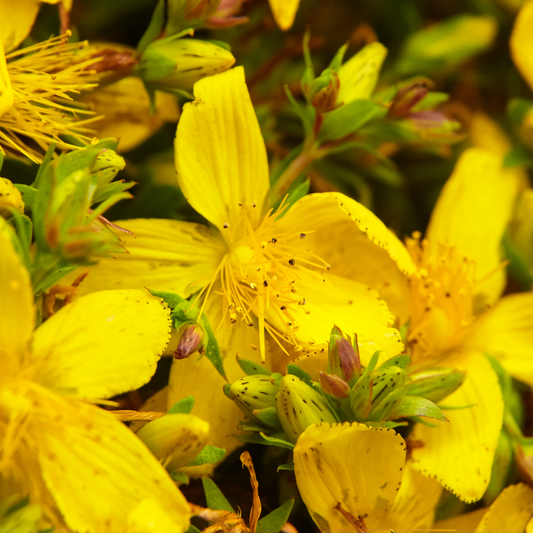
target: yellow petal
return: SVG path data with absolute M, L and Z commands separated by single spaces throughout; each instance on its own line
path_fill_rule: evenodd
M 340 88 L 338 94 L 338 101 L 342 101 L 346 104 L 353 100 L 370 98 L 373 92 L 378 80 L 380 70 L 387 54 L 387 50 L 380 42 L 375 42 L 367 45 L 349 60 L 341 66 L 339 70 Z
M 241 220 L 241 226 L 248 231 L 242 219 L 244 212 L 255 228 L 261 217 L 263 202 L 269 187 L 269 173 L 266 151 L 259 126 L 245 82 L 243 67 L 238 67 L 217 75 L 205 78 L 194 84 L 195 101 L 185 105 L 178 127 L 175 144 L 176 164 L 179 184 L 192 207 L 224 232 L 224 224 L 229 224 L 232 231 Z
M 0 117 L 12 107 L 14 102 L 14 93 L 12 87 L 11 80 L 7 68 L 4 50 L 1 42 L 0 44 Z
M 533 385 L 533 292 L 508 295 L 498 302 L 495 307 L 485 313 L 481 317 L 473 326 L 464 342 L 468 348 L 484 352 L 498 358 L 507 371 L 517 379 L 521 380 Z
M 49 388 L 89 398 L 107 398 L 117 394 L 138 388 L 147 382 L 155 371 L 157 362 L 169 339 L 170 328 L 169 309 L 164 307 L 160 299 L 153 297 L 144 291 L 125 290 L 121 291 L 104 291 L 85 296 L 66 306 L 39 327 L 35 333 L 33 341 L 33 358 L 39 368 L 35 379 Z
M 11 2 L 8 0 L 1 0 L 0 5 L 3 23 L 0 26 L 0 39 L 7 53 L 17 47 L 27 36 L 30 32 L 33 25 L 40 6 L 40 2 L 35 0 L 23 0 L 16 2 Z
M 472 502 L 481 498 L 487 488 L 490 478 L 494 455 L 501 429 L 503 413 L 503 402 L 497 376 L 487 358 L 482 354 L 466 351 L 446 360 L 446 366 L 468 371 L 466 381 L 457 391 L 444 400 L 443 404 L 452 406 L 474 406 L 465 409 L 444 411 L 450 422 L 436 422 L 437 428 L 417 424 L 409 438 L 423 445 L 413 450 L 413 464 L 422 474 L 435 477 L 445 487 L 465 502 Z
M 437 531 L 452 531 L 456 533 L 474 533 L 478 525 L 488 510 L 484 508 L 478 510 L 466 513 L 443 520 L 436 522 L 433 528 Z
M 135 435 L 110 414 L 98 408 L 75 401 L 68 401 L 40 388 L 35 397 L 41 407 L 35 413 L 32 409 L 31 425 L 28 431 L 37 452 L 43 478 L 67 524 L 73 531 L 123 533 L 131 515 L 143 500 L 155 498 L 172 522 L 173 528 L 165 531 L 179 532 L 186 531 L 189 521 L 189 508 L 187 502 L 176 486 L 155 458 Z
M 524 484 L 520 483 L 508 487 L 501 493 L 485 515 L 474 533 L 500 533 L 504 531 L 507 533 L 523 533 L 533 514 L 533 489 Z
M 477 307 L 494 302 L 500 295 L 505 283 L 505 273 L 500 267 L 501 261 L 500 242 L 512 212 L 519 185 L 519 179 L 516 173 L 502 169 L 502 158 L 481 148 L 473 148 L 464 152 L 457 163 L 453 173 L 446 183 L 434 208 L 426 236 L 436 254 L 438 242 L 455 245 L 459 251 L 477 262 L 476 277 L 478 281 L 476 288 Z
M 391 527 L 386 524 L 393 524 L 396 531 L 405 531 L 430 529 L 433 523 L 435 510 L 440 496 L 442 492 L 442 486 L 434 479 L 423 476 L 415 470 L 410 462 L 406 462 L 401 487 L 395 498 L 393 505 L 390 509 L 384 527 Z
M 295 336 L 311 354 L 321 350 L 329 340 L 331 328 L 335 325 L 348 335 L 357 334 L 362 364 L 366 365 L 375 351 L 382 350 L 382 359 L 388 359 L 404 351 L 398 330 L 392 328 L 393 318 L 385 303 L 374 290 L 358 282 L 328 273 L 321 275 L 321 279 L 309 282 L 297 281 L 294 285 L 298 295 L 306 300 L 304 305 L 291 308 L 291 315 L 298 326 Z M 278 319 L 279 315 L 271 317 L 267 312 L 267 317 L 270 323 L 282 331 L 287 326 Z M 324 357 L 328 356 L 325 350 Z
M 152 290 L 160 290 L 174 292 L 186 297 L 202 288 L 209 281 L 219 265 L 227 248 L 218 232 L 200 224 L 173 220 L 151 219 L 136 219 L 115 222 L 119 225 L 133 232 L 134 236 L 118 233 L 129 253 L 117 255 L 116 259 L 101 259 L 97 265 L 90 268 L 90 273 L 81 286 L 81 294 L 106 289 L 140 289 L 146 287 Z
M 406 275 L 414 273 L 416 269 L 410 256 L 401 241 L 369 210 L 361 204 L 346 196 L 338 193 L 311 194 L 298 201 L 281 220 L 279 224 L 280 229 L 297 235 L 300 231 L 307 234 L 299 245 L 302 249 L 311 250 L 330 265 L 331 273 L 361 282 L 377 290 L 386 301 L 395 316 L 400 315 L 404 321 L 409 315 Z
M 533 0 L 529 0 L 524 2 L 516 19 L 514 27 L 511 35 L 510 46 L 511 56 L 515 65 L 528 84 L 533 90 L 533 58 L 531 55 L 531 49 L 533 49 L 533 35 L 531 31 L 533 24 Z
M 20 356 L 27 347 L 34 326 L 35 312 L 33 301 L 33 292 L 29 274 L 18 256 L 9 240 L 9 236 L 12 231 L 4 219 L 0 217 L 0 345 L 4 348 L 1 354 L 11 355 L 5 352 L 7 347 L 13 355 Z
M 93 126 L 98 132 L 98 138 L 120 137 L 119 151 L 124 152 L 136 147 L 160 129 L 165 122 L 177 122 L 179 118 L 179 110 L 175 96 L 158 91 L 156 93 L 156 109 L 154 114 L 151 113 L 149 98 L 143 83 L 140 78 L 131 76 L 93 91 L 88 92 L 80 100 L 89 104 L 96 115 L 104 115 L 103 119 L 97 121 Z
M 344 423 L 335 425 L 321 424 L 309 426 L 299 437 L 294 450 L 295 477 L 300 494 L 311 516 L 323 533 L 353 531 L 352 526 L 335 507 L 340 503 L 343 509 L 355 517 L 366 515 L 364 521 L 369 531 L 374 531 L 384 524 L 389 527 L 387 514 L 400 486 L 405 459 L 405 443 L 400 435 L 391 430 L 381 428 L 373 429 L 361 424 Z
M 295 16 L 299 6 L 300 0 L 269 0 L 271 9 L 277 24 L 283 30 L 287 30 L 291 28 L 293 24 Z

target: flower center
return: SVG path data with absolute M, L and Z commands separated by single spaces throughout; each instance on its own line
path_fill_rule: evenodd
M 269 211 L 256 229 L 252 228 L 247 216 L 247 211 L 244 207 L 242 223 L 249 231 L 241 233 L 241 238 L 231 246 L 220 267 L 218 277 L 224 302 L 224 312 L 223 321 L 228 319 L 231 324 L 244 321 L 249 327 L 258 326 L 260 350 L 263 358 L 265 353 L 264 334 L 265 330 L 276 340 L 283 350 L 282 339 L 296 345 L 297 350 L 303 349 L 297 338 L 298 326 L 295 319 L 301 313 L 309 313 L 305 308 L 306 298 L 297 287 L 300 282 L 322 281 L 323 277 L 318 271 L 330 267 L 327 263 L 311 252 L 303 248 L 303 241 L 306 236 L 305 232 L 297 231 L 288 233 L 281 231 L 276 221 L 286 207 L 282 205 L 276 212 Z
M 412 349 L 413 358 L 442 358 L 448 350 L 460 344 L 465 331 L 474 319 L 473 308 L 473 292 L 475 268 L 475 261 L 461 255 L 455 247 L 439 243 L 436 252 L 431 249 L 427 240 L 420 241 L 420 234 L 415 232 L 412 239 L 407 239 L 407 248 L 418 268 L 417 272 L 408 280 L 413 305 L 408 340 Z

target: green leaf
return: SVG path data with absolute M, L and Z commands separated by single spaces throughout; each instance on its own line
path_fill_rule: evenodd
M 206 445 L 197 457 L 186 466 L 195 466 L 217 462 L 223 459 L 226 454 L 226 450 L 219 448 L 214 446 Z
M 214 482 L 210 478 L 202 477 L 202 482 L 205 494 L 207 505 L 207 507 L 213 510 L 223 510 L 235 513 L 233 508 L 220 490 Z
M 112 182 L 102 187 L 98 187 L 92 199 L 92 203 L 96 204 L 124 191 L 129 189 L 135 185 L 135 182 L 129 182 L 120 181 L 116 182 Z
M 533 158 L 530 152 L 526 148 L 518 146 L 514 146 L 505 156 L 503 162 L 503 168 L 526 167 L 533 167 Z
M 294 469 L 294 463 L 285 463 L 287 464 L 282 464 L 278 466 L 277 471 L 284 470 L 289 471 L 293 471 Z
M 171 478 L 178 483 L 183 484 L 188 484 L 189 480 L 188 476 L 182 472 L 178 471 L 173 471 L 170 475 Z
M 152 295 L 160 298 L 172 309 L 179 305 L 187 305 L 188 301 L 180 296 L 174 293 L 162 291 L 149 290 Z
M 256 533 L 279 533 L 281 529 L 287 521 L 293 506 L 295 500 L 291 499 L 258 521 L 257 526 Z
M 283 430 L 282 429 L 277 413 L 276 407 L 269 407 L 262 409 L 255 409 L 253 412 L 254 416 L 255 416 L 264 424 L 279 431 Z M 265 428 L 261 428 L 261 432 L 262 430 Z
M 23 261 L 27 269 L 31 272 L 32 260 L 30 252 L 30 248 L 32 240 L 32 231 L 33 227 L 31 219 L 25 215 L 21 215 L 17 213 L 11 217 L 10 222 L 13 226 L 15 228 L 18 239 L 14 239 L 13 245 L 15 246 L 17 252 Z
M 141 38 L 137 46 L 137 50 L 141 52 L 155 39 L 156 39 L 161 32 L 163 28 L 165 17 L 165 0 L 159 0 L 159 1 L 155 8 L 150 22 L 145 32 Z
M 368 99 L 358 99 L 352 101 L 329 113 L 325 117 L 319 136 L 320 141 L 331 141 L 341 139 L 355 132 L 373 119 L 384 117 L 387 112 L 387 107 Z
M 190 414 L 193 408 L 195 401 L 192 395 L 182 399 L 177 402 L 169 409 L 167 414 Z
M 287 374 L 291 374 L 296 376 L 306 383 L 308 386 L 313 387 L 313 381 L 311 378 L 304 370 L 297 366 L 293 364 L 289 364 L 286 368 L 287 370 Z
M 31 210 L 33 210 L 34 205 L 36 200 L 36 196 L 40 193 L 36 188 L 26 185 L 22 184 L 13 184 L 20 192 L 25 205 L 25 206 Z
M 222 360 L 221 352 L 217 341 L 213 331 L 205 314 L 201 318 L 201 324 L 208 336 L 208 343 L 205 350 L 205 355 L 211 362 L 215 368 L 223 378 L 227 381 L 226 375 Z
M 187 533 L 201 533 L 201 531 L 199 529 L 192 525 L 191 524 L 186 532 Z
M 269 376 L 273 373 L 262 365 L 246 359 L 237 356 L 237 361 L 241 369 L 244 371 L 246 375 L 256 375 L 260 374 Z
M 294 448 L 294 445 L 288 441 L 283 439 L 273 437 L 269 437 L 262 432 L 258 434 L 238 434 L 232 435 L 236 438 L 242 442 L 265 445 L 271 445 L 291 450 L 291 452 Z
M 311 118 L 309 110 L 314 114 L 314 109 L 311 107 L 308 108 L 304 107 L 295 100 L 291 92 L 287 86 L 285 86 L 285 92 L 293 109 L 301 120 L 305 135 L 306 138 L 310 138 L 313 130 L 313 119 Z

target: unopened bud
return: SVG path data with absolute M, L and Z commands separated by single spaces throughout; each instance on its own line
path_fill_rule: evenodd
M 340 399 L 348 398 L 350 391 L 350 386 L 343 379 L 336 375 L 332 374 L 323 373 L 322 371 L 319 371 L 319 381 L 325 393 Z
M 515 458 L 517 470 L 520 477 L 524 482 L 533 487 L 533 439 L 529 438 L 522 438 L 523 442 L 516 445 L 515 454 Z
M 125 168 L 125 159 L 112 150 L 108 149 L 104 149 L 97 157 L 97 159 L 90 173 L 97 176 L 97 186 L 101 187 L 110 183 L 120 171 Z
M 254 410 L 260 410 L 276 406 L 275 398 L 279 391 L 279 386 L 277 380 L 270 376 L 262 375 L 250 375 L 237 380 L 226 389 L 227 394 L 250 419 L 254 419 Z
M 163 465 L 170 472 L 174 471 L 189 464 L 200 452 L 206 445 L 209 432 L 209 423 L 193 415 L 178 413 L 165 415 L 148 423 L 137 432 L 137 436 L 141 439 L 151 452 Z
M 0 178 L 0 216 L 7 218 L 11 217 L 13 209 L 14 210 L 22 215 L 24 211 L 24 203 L 21 194 L 11 181 L 5 178 Z
M 331 111 L 338 107 L 337 102 L 337 98 L 340 85 L 338 74 L 333 70 L 328 68 L 323 71 L 322 74 L 311 82 L 305 94 L 308 100 L 319 113 L 323 113 Z
M 367 420 L 374 421 L 379 421 L 386 420 L 398 401 L 407 394 L 408 385 L 406 386 L 408 378 L 407 373 L 402 369 L 395 366 L 390 366 L 381 371 L 372 372 L 372 406 Z
M 403 117 L 408 114 L 415 105 L 426 97 L 428 90 L 427 84 L 423 82 L 417 81 L 410 85 L 399 90 L 398 91 L 393 99 L 388 112 L 388 117 L 393 118 L 398 118 Z
M 415 374 L 411 375 L 411 383 L 408 392 L 409 395 L 422 397 L 430 400 L 433 402 L 438 402 L 448 396 L 461 386 L 466 378 L 466 372 L 445 368 L 431 368 Z
M 279 419 L 284 431 L 291 442 L 295 443 L 302 432 L 310 425 L 322 422 L 331 423 L 336 423 L 340 421 L 337 416 L 332 410 L 322 395 L 299 378 L 293 375 L 287 375 L 282 378 L 280 385 L 279 392 L 276 397 L 276 407 Z
M 338 327 L 334 326 L 331 331 L 329 344 L 328 363 L 327 370 L 329 374 L 334 374 L 338 376 L 348 383 L 359 377 L 361 370 L 361 363 L 357 341 L 357 336 L 354 336 L 354 341 L 353 345 L 343 336 L 342 332 Z
M 172 36 L 156 40 L 149 44 L 142 53 L 138 69 L 140 77 L 152 88 L 171 92 L 175 89 L 187 90 L 192 88 L 195 82 L 207 76 L 222 72 L 230 68 L 235 62 L 234 56 L 227 50 L 210 42 L 193 39 Z
M 202 353 L 205 347 L 204 337 L 205 337 L 204 331 L 201 325 L 197 323 L 193 324 L 186 324 L 180 328 L 180 332 L 181 336 L 177 348 L 173 352 L 176 359 L 184 359 L 197 352 Z

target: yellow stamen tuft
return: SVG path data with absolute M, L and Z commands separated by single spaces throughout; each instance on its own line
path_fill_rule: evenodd
M 71 32 L 11 53 L 6 56 L 7 72 L 14 95 L 13 105 L 0 116 L 0 149 L 16 157 L 25 156 L 35 162 L 39 162 L 51 143 L 56 143 L 59 150 L 69 150 L 77 148 L 75 143 L 90 144 L 94 134 L 87 126 L 99 119 L 82 104 L 73 101 L 71 94 L 78 94 L 82 91 L 93 88 L 97 85 L 98 78 L 91 68 L 100 58 L 91 58 L 86 50 L 88 42 L 68 43 Z M 72 141 L 65 139 L 64 135 L 71 137 Z
M 407 239 L 406 246 L 419 270 L 408 279 L 413 305 L 411 323 L 408 339 L 411 345 L 414 358 L 431 358 L 460 344 L 465 330 L 474 320 L 473 309 L 473 293 L 476 263 L 458 252 L 456 247 L 439 243 L 437 254 L 431 253 L 428 240 L 421 240 L 418 231 L 411 239 Z

